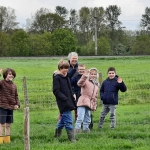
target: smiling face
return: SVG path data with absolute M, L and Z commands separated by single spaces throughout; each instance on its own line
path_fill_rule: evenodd
M 97 71 L 95 70 L 90 70 L 89 74 L 89 78 L 92 80 L 97 80 Z
M 70 64 L 73 66 L 75 66 L 78 60 L 78 57 L 76 56 L 72 56 L 70 59 Z
M 6 77 L 6 81 L 11 81 L 15 78 L 14 77 L 11 71 L 9 71 Z
M 64 68 L 60 69 L 60 74 L 63 74 L 61 75 L 66 76 L 68 71 L 68 68 Z
M 108 77 L 109 79 L 113 79 L 114 78 L 116 74 L 115 71 L 109 71 L 108 73 Z
M 78 66 L 78 73 L 82 75 L 83 74 L 84 74 L 86 67 L 84 66 Z

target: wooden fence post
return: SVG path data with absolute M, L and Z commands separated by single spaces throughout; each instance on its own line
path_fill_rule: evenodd
M 99 82 L 101 86 L 102 83 L 102 73 L 99 73 Z
M 25 105 L 24 112 L 24 150 L 30 150 L 30 122 L 29 119 L 30 121 L 29 116 L 29 105 L 27 93 L 27 88 L 26 79 L 24 76 L 23 80 L 24 94 Z

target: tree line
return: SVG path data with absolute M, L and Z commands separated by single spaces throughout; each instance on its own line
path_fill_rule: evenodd
M 105 8 L 101 7 L 97 7 L 91 8 L 87 7 L 83 7 L 77 11 L 78 10 L 72 9 L 68 10 L 64 7 L 60 6 L 56 6 L 55 12 L 51 12 L 48 8 L 41 8 L 34 13 L 31 17 L 27 19 L 26 25 L 24 29 L 19 27 L 19 22 L 16 21 L 15 9 L 8 7 L 0 6 L 0 56 L 43 56 L 66 55 L 71 51 L 75 51 L 82 55 L 94 55 L 95 53 L 94 47 L 95 47 L 94 37 L 97 33 L 97 55 L 141 55 L 150 54 L 150 7 L 145 7 L 145 14 L 141 14 L 140 29 L 135 31 L 127 30 L 125 26 L 122 26 L 122 22 L 118 19 L 121 14 L 121 8 L 116 5 L 111 5 Z

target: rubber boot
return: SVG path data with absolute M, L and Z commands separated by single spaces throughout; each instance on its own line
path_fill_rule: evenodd
M 72 142 L 76 142 L 74 130 L 66 130 L 68 137 L 68 139 Z
M 54 137 L 56 138 L 60 137 L 62 133 L 62 129 L 57 129 L 56 128 Z
M 3 139 L 3 143 L 10 143 L 11 141 L 10 140 L 10 136 L 8 135 L 9 136 L 4 136 Z
M 0 144 L 3 144 L 3 136 L 0 136 Z

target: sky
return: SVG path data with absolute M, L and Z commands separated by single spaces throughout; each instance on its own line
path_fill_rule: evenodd
M 105 9 L 110 5 L 116 5 L 121 8 L 121 16 L 120 14 L 119 19 L 122 23 L 122 26 L 125 26 L 127 30 L 138 30 L 139 28 L 140 20 L 142 19 L 142 15 L 145 13 L 145 9 L 146 7 L 150 7 L 150 3 L 149 0 L 0 0 L 0 6 L 9 7 L 15 10 L 15 13 L 17 17 L 17 22 L 21 23 L 18 25 L 22 28 L 24 28 L 26 24 L 26 19 L 31 19 L 31 16 L 35 14 L 40 8 L 45 8 L 49 9 L 53 13 L 55 12 L 55 8 L 56 6 L 60 6 L 64 7 L 69 10 L 72 9 L 80 10 L 82 7 L 102 7 Z

